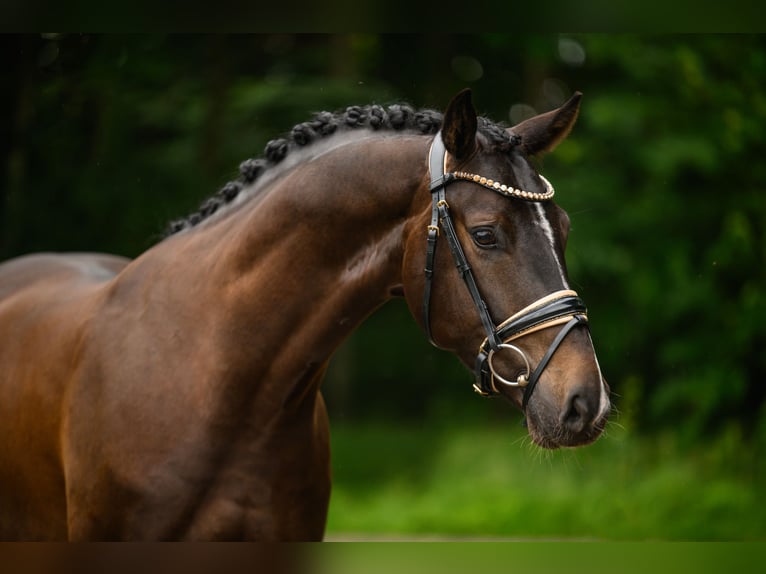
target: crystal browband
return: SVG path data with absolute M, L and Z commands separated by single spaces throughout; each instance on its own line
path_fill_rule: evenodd
M 545 201 L 550 199 L 554 196 L 555 192 L 554 188 L 546 178 L 541 175 L 539 175 L 546 188 L 545 193 L 540 193 L 530 192 L 512 187 L 476 174 L 464 172 L 452 172 L 451 175 L 455 178 L 473 182 L 504 195 L 531 201 Z

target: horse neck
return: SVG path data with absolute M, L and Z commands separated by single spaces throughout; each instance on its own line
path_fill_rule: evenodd
M 186 261 L 187 268 L 175 274 L 174 288 L 182 291 L 194 284 L 196 301 L 187 296 L 187 305 L 195 306 L 208 317 L 200 323 L 213 326 L 219 360 L 225 362 L 228 370 L 268 384 L 271 379 L 280 383 L 294 379 L 297 385 L 314 381 L 336 347 L 367 316 L 391 296 L 391 290 L 401 282 L 403 237 L 414 196 L 424 177 L 428 139 L 415 136 L 370 137 L 335 147 L 295 166 L 285 168 L 252 197 L 226 215 L 168 240 L 166 247 L 183 253 L 173 257 L 174 262 Z

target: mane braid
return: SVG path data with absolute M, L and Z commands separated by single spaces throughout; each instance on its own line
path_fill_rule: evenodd
M 318 113 L 309 121 L 296 125 L 283 137 L 269 141 L 265 146 L 263 157 L 247 159 L 239 165 L 239 178 L 225 184 L 216 194 L 202 202 L 197 211 L 184 218 L 174 220 L 166 227 L 163 238 L 197 225 L 231 202 L 248 186 L 254 183 L 264 171 L 278 164 L 292 151 L 342 131 L 367 128 L 376 131 L 412 131 L 424 135 L 436 134 L 441 127 L 442 113 L 430 109 L 416 110 L 405 104 L 395 104 L 385 107 L 377 105 L 347 107 L 345 111 L 334 113 L 324 111 Z M 478 120 L 479 131 L 483 134 L 493 150 L 506 152 L 519 144 L 521 138 L 510 133 L 501 125 L 481 116 Z

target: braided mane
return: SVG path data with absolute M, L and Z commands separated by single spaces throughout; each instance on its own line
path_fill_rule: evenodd
M 424 135 L 436 134 L 441 127 L 442 113 L 430 109 L 416 110 L 405 104 L 396 104 L 385 107 L 377 105 L 347 107 L 345 111 L 335 113 L 319 112 L 311 120 L 294 126 L 290 132 L 283 137 L 269 141 L 265 146 L 263 157 L 247 159 L 239 165 L 239 178 L 225 184 L 220 190 L 201 204 L 198 210 L 186 217 L 172 221 L 165 230 L 165 237 L 195 226 L 215 213 L 222 207 L 230 203 L 247 187 L 254 183 L 264 171 L 279 163 L 293 150 L 304 147 L 319 139 L 347 130 L 365 128 L 377 131 L 412 131 Z M 492 122 L 481 116 L 478 120 L 479 129 L 495 151 L 508 151 L 519 142 L 517 136 L 509 134 L 504 126 Z

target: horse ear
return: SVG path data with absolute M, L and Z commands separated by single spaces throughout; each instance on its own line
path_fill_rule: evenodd
M 471 89 L 464 89 L 453 98 L 445 111 L 441 130 L 444 143 L 447 150 L 457 161 L 466 160 L 474 151 L 476 147 L 477 117 L 472 101 Z
M 568 136 L 578 117 L 582 95 L 580 92 L 575 92 L 571 98 L 559 108 L 530 118 L 509 129 L 511 133 L 521 137 L 521 144 L 528 155 L 535 155 L 551 151 Z

